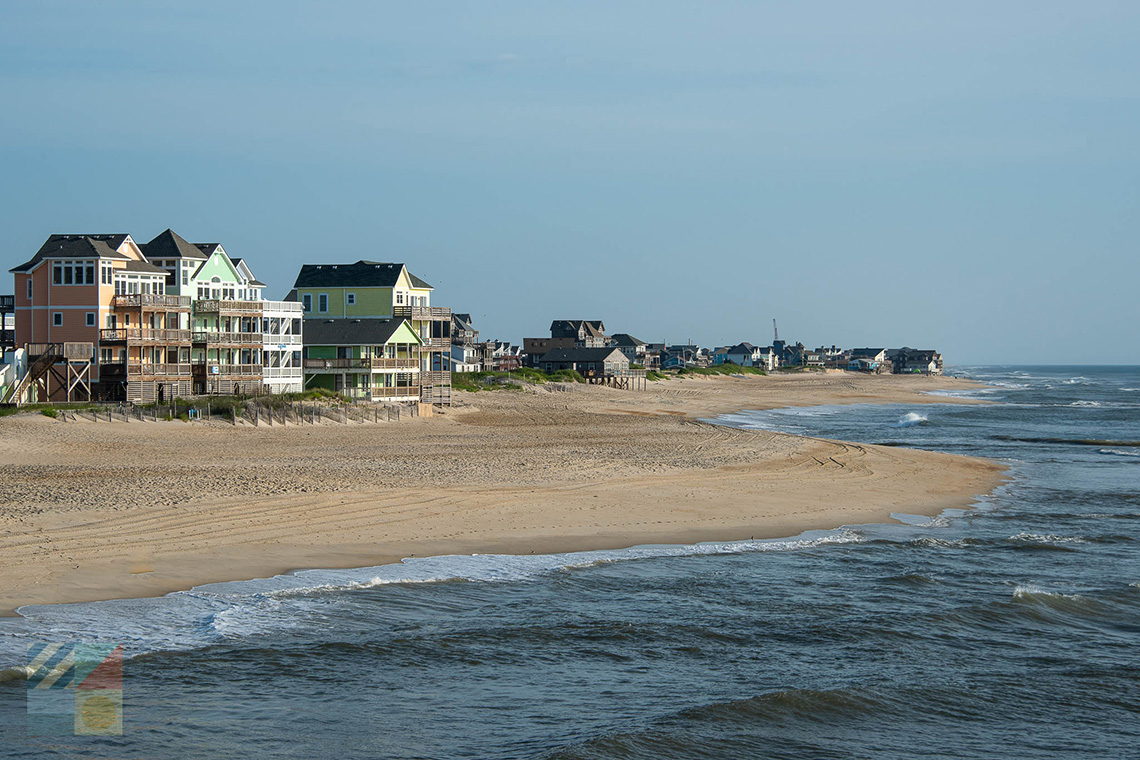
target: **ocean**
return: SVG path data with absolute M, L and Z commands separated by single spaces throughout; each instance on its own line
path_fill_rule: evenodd
M 657 546 L 561 555 L 418 558 L 388 566 L 341 571 L 307 571 L 265 580 L 210 585 L 160 598 L 22 608 L 22 617 L 0 620 L 0 667 L 21 663 L 31 641 L 94 641 L 124 645 L 123 736 L 28 736 L 24 729 L 25 687 L 18 679 L 0 684 L 0 758 L 537 758 L 565 760 L 704 758 L 1140 758 L 1140 367 L 956 367 L 955 374 L 986 381 L 991 389 L 944 394 L 984 398 L 994 405 L 884 405 L 812 407 L 723 415 L 717 424 L 991 457 L 1009 465 L 1010 481 L 969 509 L 949 510 L 935 518 L 900 515 L 900 524 L 844 526 L 780 540 Z

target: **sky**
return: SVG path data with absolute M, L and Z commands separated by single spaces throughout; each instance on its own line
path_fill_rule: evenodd
M 436 287 L 432 303 L 472 313 L 484 337 L 511 340 L 546 334 L 552 318 L 604 319 L 608 329 L 652 341 L 769 344 L 775 317 L 783 338 L 815 345 L 938 347 L 950 363 L 1140 363 L 1140 235 L 1140 2 L 747 2 L 691 1 L 347 2 L 65 2 L 5 3 L 0 18 L 0 223 L 6 233 L 5 270 L 29 258 L 49 233 L 128 232 L 143 242 L 169 227 L 192 241 L 222 242 L 231 255 L 246 257 L 272 298 L 285 296 L 302 262 L 400 261 Z

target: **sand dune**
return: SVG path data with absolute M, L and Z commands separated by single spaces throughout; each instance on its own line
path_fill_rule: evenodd
M 981 459 L 709 426 L 693 418 L 722 412 L 820 403 L 947 402 L 922 390 L 972 387 L 966 380 L 867 376 L 840 374 L 740 379 L 685 379 L 652 384 L 645 393 L 573 385 L 527 392 L 460 394 L 459 405 L 440 416 L 389 424 L 282 428 L 232 427 L 226 424 L 60 422 L 36 415 L 0 419 L 0 611 L 24 604 L 153 595 L 212 581 L 257 577 L 304 567 L 351 567 L 385 563 L 412 555 L 485 552 L 526 553 L 790 535 L 806 529 L 888 520 L 891 512 L 933 514 L 949 506 L 963 506 L 1001 480 L 1001 467 Z

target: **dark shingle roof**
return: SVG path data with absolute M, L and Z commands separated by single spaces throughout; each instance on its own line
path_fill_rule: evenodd
M 757 347 L 748 342 L 742 342 L 731 347 L 727 352 L 731 354 L 736 353 L 751 353 L 756 350 Z
M 68 234 L 52 234 L 44 243 L 32 259 L 10 270 L 14 273 L 25 272 L 33 268 L 45 258 L 88 258 L 97 257 L 119 259 L 130 258 L 114 250 L 126 240 L 128 234 L 98 234 L 90 235 Z
M 169 228 L 144 245 L 139 245 L 148 259 L 189 259 L 202 260 L 208 258 L 197 245 L 190 243 Z
M 625 355 L 615 347 L 604 347 L 600 348 L 558 348 L 552 349 L 542 356 L 540 361 L 547 362 L 593 362 L 604 361 L 614 354 L 618 357 L 617 361 L 625 360 Z
M 146 262 L 131 260 L 125 266 L 125 271 L 169 275 L 171 273 L 166 269 L 158 267 Z
M 849 355 L 853 358 L 873 358 L 886 349 L 883 348 L 852 348 Z
M 306 319 L 304 323 L 304 340 L 306 345 L 384 345 L 406 320 L 396 319 Z
M 641 346 L 648 345 L 644 342 L 629 334 L 623 333 L 618 333 L 611 336 L 613 343 L 620 346 Z
M 401 271 L 405 265 L 401 263 L 380 262 L 361 260 L 351 264 L 303 264 L 293 288 L 334 287 L 391 287 L 395 285 Z M 419 288 L 432 288 L 429 284 L 409 272 L 409 278 L 413 286 Z

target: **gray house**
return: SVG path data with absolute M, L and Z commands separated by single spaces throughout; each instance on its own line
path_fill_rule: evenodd
M 539 361 L 539 367 L 547 372 L 563 370 L 574 370 L 586 377 L 610 375 L 629 370 L 630 361 L 618 347 L 604 347 L 602 348 L 555 348 L 543 355 Z

